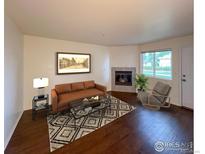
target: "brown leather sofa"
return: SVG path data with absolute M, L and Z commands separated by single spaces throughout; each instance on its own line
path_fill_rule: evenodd
M 64 84 L 56 85 L 54 89 L 51 90 L 51 96 L 52 108 L 53 112 L 58 112 L 69 108 L 69 106 L 70 102 L 71 102 L 82 99 L 88 97 L 90 97 L 98 95 L 105 95 L 106 93 L 106 87 L 95 83 L 94 81 L 85 81 L 83 82 L 70 83 Z

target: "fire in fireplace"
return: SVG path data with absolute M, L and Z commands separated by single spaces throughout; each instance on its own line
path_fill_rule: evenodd
M 115 71 L 115 85 L 132 86 L 132 71 Z

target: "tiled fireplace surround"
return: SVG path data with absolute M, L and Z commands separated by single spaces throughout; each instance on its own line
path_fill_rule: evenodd
M 111 70 L 111 87 L 112 91 L 130 92 L 136 92 L 135 83 L 134 85 L 134 80 L 136 73 L 136 68 L 134 67 L 112 67 Z M 115 76 L 117 71 L 120 72 L 130 72 L 128 71 L 132 72 L 132 78 L 131 76 L 132 80 L 131 78 L 132 82 L 132 85 L 116 85 L 116 76 Z

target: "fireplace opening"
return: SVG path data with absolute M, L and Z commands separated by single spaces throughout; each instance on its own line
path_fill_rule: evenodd
M 132 86 L 132 71 L 115 71 L 115 85 L 121 85 L 128 86 Z

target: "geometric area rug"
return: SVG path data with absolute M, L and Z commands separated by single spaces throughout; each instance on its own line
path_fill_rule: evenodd
M 89 115 L 76 120 L 76 128 L 74 124 L 74 120 L 70 114 L 68 113 L 58 113 L 55 115 L 48 115 L 47 120 L 49 132 L 50 150 L 51 152 L 55 150 L 80 138 L 88 134 L 105 125 L 122 116 L 130 112 L 135 109 L 135 107 L 127 103 L 112 96 L 111 97 L 111 105 L 109 109 L 107 108 L 103 110 L 97 111 Z

